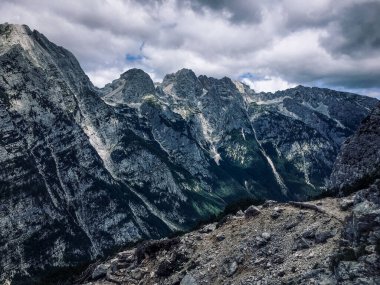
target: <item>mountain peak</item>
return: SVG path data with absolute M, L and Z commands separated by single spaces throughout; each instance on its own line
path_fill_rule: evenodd
M 185 68 L 183 68 L 179 70 L 176 73 L 177 77 L 179 75 L 183 76 L 187 76 L 196 77 L 195 72 L 194 74 L 193 70 Z
M 175 91 L 179 97 L 185 97 L 198 96 L 202 93 L 203 87 L 201 83 L 193 71 L 190 69 L 183 68 L 175 73 L 169 74 L 165 76 L 162 85 L 167 88 L 171 89 L 173 87 Z
M 6 23 L 4 24 L 0 24 L 0 52 L 1 54 L 7 51 L 12 47 L 18 44 L 25 50 L 29 50 L 33 49 L 34 45 L 34 41 L 31 37 L 32 33 L 31 29 L 27 25 L 10 24 Z
M 150 77 L 146 72 L 141 69 L 135 68 L 131 68 L 133 69 L 130 69 L 121 74 L 120 77 L 128 80 L 129 79 L 140 77 L 144 77 L 147 78 L 148 76 L 150 80 Z
M 141 97 L 147 94 L 155 94 L 155 88 L 154 84 L 152 80 L 148 74 L 142 70 L 137 68 L 132 68 L 121 74 L 119 79 L 114 80 L 111 84 L 108 84 L 100 91 L 105 94 L 104 99 L 109 103 L 130 103 L 140 101 Z
M 32 32 L 30 28 L 26 25 L 22 24 L 12 24 L 5 22 L 7 23 L 1 24 L 0 25 L 0 34 L 7 33 L 18 32 L 22 32 L 27 34 L 31 34 Z
M 194 81 L 198 78 L 197 77 L 194 72 L 191 69 L 183 68 L 177 71 L 178 72 L 168 74 L 164 76 L 163 83 L 164 85 L 169 83 L 173 80 L 179 80 L 188 79 Z

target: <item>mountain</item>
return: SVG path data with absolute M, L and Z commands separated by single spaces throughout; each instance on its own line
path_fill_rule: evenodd
M 362 123 L 357 132 L 345 142 L 333 168 L 330 186 L 349 196 L 325 198 L 309 202 L 298 202 L 280 203 L 273 201 L 268 201 L 257 207 L 250 205 L 243 214 L 241 210 L 225 217 L 216 223 L 208 224 L 195 231 L 174 238 L 142 242 L 134 247 L 128 248 L 102 262 L 91 265 L 82 274 L 71 279 L 76 284 L 94 285 L 125 284 L 177 284 L 182 285 L 219 284 L 339 284 L 380 284 L 380 152 L 380 105 L 378 105 Z
M 256 93 L 247 86 L 227 78 L 218 79 L 202 76 L 197 77 L 191 70 L 184 69 L 166 76 L 162 83 L 154 84 L 148 74 L 138 69 L 129 70 L 102 89 L 94 87 L 73 55 L 63 48 L 52 43 L 37 31 L 32 31 L 26 26 L 3 24 L 0 28 L 0 226 L 0 282 L 12 280 L 12 284 L 30 284 L 62 267 L 76 266 L 103 256 L 116 248 L 137 240 L 167 236 L 173 232 L 189 230 L 199 222 L 221 212 L 225 206 L 243 199 L 257 200 L 274 199 L 279 201 L 302 200 L 318 195 L 326 189 L 328 178 L 339 149 L 345 139 L 355 131 L 361 121 L 379 101 L 373 98 L 318 88 L 299 87 L 275 93 Z

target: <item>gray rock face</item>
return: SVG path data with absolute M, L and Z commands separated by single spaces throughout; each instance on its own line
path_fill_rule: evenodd
M 349 217 L 347 218 L 343 235 L 345 242 L 343 242 L 338 252 L 334 257 L 334 264 L 336 269 L 338 281 L 343 284 L 378 284 L 380 281 L 380 233 L 380 105 L 378 105 L 365 120 L 364 119 L 356 133 L 345 142 L 335 164 L 331 177 L 331 187 L 335 190 L 339 190 L 341 194 L 346 194 L 352 192 L 357 191 L 352 199 L 343 199 L 343 209 L 346 210 L 351 207 L 352 211 Z
M 228 78 L 218 79 L 195 75 L 191 70 L 181 70 L 174 74 L 166 76 L 163 82 L 155 87 L 148 74 L 134 68 L 101 90 L 93 86 L 72 54 L 48 41 L 43 35 L 24 26 L 0 24 L 0 269 L 0 284 L 11 280 L 13 284 L 36 281 L 58 268 L 78 265 L 104 255 L 114 248 L 140 239 L 162 237 L 178 230 L 187 230 L 199 221 L 219 212 L 230 202 L 245 198 L 284 200 L 304 199 L 322 191 L 340 145 L 366 115 L 378 100 L 361 96 L 322 89 L 301 87 L 273 94 L 258 94 L 241 83 L 232 81 Z
M 103 255 L 114 246 L 124 244 L 144 237 L 165 235 L 171 232 L 170 226 L 154 210 L 125 183 L 115 178 L 108 146 L 133 135 L 122 128 L 124 119 L 102 101 L 75 59 L 69 52 L 51 43 L 42 35 L 23 26 L 0 25 L 0 90 L 0 187 L 1 191 L 0 222 L 0 284 L 11 279 L 14 284 L 21 283 L 28 276 L 39 276 L 57 267 L 76 265 Z
M 323 89 L 298 86 L 298 87 L 272 94 L 262 93 L 256 95 L 255 103 L 251 103 L 253 125 L 256 130 L 257 138 L 270 154 L 280 174 L 285 171 L 280 167 L 287 164 L 289 172 L 294 174 L 294 182 L 310 186 L 308 190 L 310 192 L 321 187 L 326 187 L 335 159 L 344 140 L 354 132 L 361 121 L 376 104 L 375 100 L 367 101 L 352 94 Z M 348 114 L 349 109 L 353 114 L 352 119 Z M 301 187 L 293 184 L 293 189 Z
M 348 191 L 355 188 L 369 186 L 375 179 L 380 178 L 380 105 L 378 105 L 362 123 L 356 133 L 345 142 L 339 155 L 335 163 L 331 178 L 331 187 L 341 191 Z

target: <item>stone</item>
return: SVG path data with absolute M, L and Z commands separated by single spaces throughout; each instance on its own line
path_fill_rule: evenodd
M 110 264 L 108 263 L 104 263 L 106 264 L 100 264 L 97 266 L 96 266 L 91 275 L 91 278 L 94 279 L 98 279 L 102 277 L 106 276 L 107 272 L 110 267 Z
M 156 271 L 156 273 L 155 275 L 159 277 L 166 277 L 170 276 L 170 275 L 174 270 L 174 265 L 172 261 L 166 260 L 162 260 L 164 261 L 160 262 Z
M 259 208 L 255 206 L 252 205 L 248 207 L 244 212 L 246 218 L 248 218 L 256 216 L 260 214 L 261 212 Z
M 330 238 L 334 236 L 333 232 L 331 231 L 324 231 L 320 232 L 317 232 L 315 235 L 315 242 L 318 243 L 324 243 Z
M 181 279 L 180 285 L 198 285 L 198 283 L 194 277 L 190 274 L 188 274 L 190 273 L 186 274 L 182 280 Z
M 279 213 L 281 212 L 275 211 L 271 213 L 271 218 L 274 219 L 278 219 L 276 218 L 280 217 L 281 214 Z
M 262 206 L 265 208 L 271 207 L 276 204 L 277 204 L 277 201 L 271 200 L 266 200 Z
M 268 232 L 263 232 L 261 235 L 261 237 L 265 239 L 267 241 L 269 241 L 271 238 L 271 234 Z
M 231 261 L 226 260 L 223 266 L 223 270 L 224 274 L 228 277 L 232 276 L 237 270 L 238 268 L 238 264 L 235 260 Z
M 130 273 L 131 277 L 135 279 L 136 280 L 141 280 L 143 276 L 146 272 L 144 272 L 139 269 L 133 269 L 135 270 L 131 270 Z
M 216 240 L 219 241 L 223 241 L 225 238 L 225 236 L 221 234 L 219 234 L 216 236 Z
M 293 244 L 293 248 L 292 246 L 293 251 L 296 251 L 304 249 L 310 248 L 311 243 L 306 240 L 302 237 L 298 237 L 300 238 L 295 239 Z
M 281 269 L 282 270 L 278 271 L 277 275 L 280 277 L 286 276 L 285 275 L 285 270 Z
M 199 233 L 209 233 L 215 230 L 216 228 L 216 224 L 209 224 L 205 226 L 199 230 Z
M 302 233 L 302 237 L 307 239 L 311 239 L 315 238 L 316 230 L 315 228 L 310 228 L 312 229 L 308 229 Z
M 341 210 L 346 211 L 351 207 L 353 206 L 354 202 L 354 200 L 352 199 L 342 199 L 339 204 L 339 205 L 341 209 Z
M 255 238 L 255 242 L 258 247 L 262 247 L 266 245 L 267 245 L 268 241 L 269 240 L 265 240 L 267 239 L 260 237 L 262 236 L 258 236 Z
M 299 221 L 297 220 L 293 221 L 290 221 L 285 224 L 284 229 L 287 230 L 293 229 L 295 227 L 299 224 Z
M 315 255 L 315 253 L 314 252 L 310 252 L 308 256 L 306 257 L 309 258 L 309 259 L 314 257 Z
M 281 264 L 284 263 L 285 259 L 284 256 L 280 255 L 275 255 L 273 258 L 273 263 L 277 264 Z

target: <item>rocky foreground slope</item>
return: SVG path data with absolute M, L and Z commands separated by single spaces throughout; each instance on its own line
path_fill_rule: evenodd
M 268 201 L 260 207 L 250 206 L 244 213 L 240 211 L 223 219 L 217 223 L 207 225 L 197 231 L 175 238 L 141 243 L 135 248 L 120 252 L 110 260 L 92 265 L 83 275 L 72 280 L 88 285 L 123 284 L 175 284 L 186 285 L 209 284 L 370 284 L 380 284 L 380 166 L 379 162 L 380 138 L 380 104 L 363 122 L 358 131 L 346 142 L 334 168 L 331 185 L 342 193 L 349 189 L 353 194 L 339 198 L 326 198 L 306 203 L 295 202 L 283 203 Z M 363 188 L 363 178 L 366 184 Z
M 317 203 L 327 213 L 321 213 L 311 209 L 304 210 L 289 204 L 268 203 L 256 208 L 252 206 L 246 210 L 245 214 L 241 212 L 227 217 L 220 223 L 210 224 L 197 231 L 186 234 L 180 237 L 167 240 L 145 242 L 134 249 L 121 252 L 111 260 L 95 266 L 87 280 L 101 278 L 101 280 L 85 284 L 193 284 L 279 284 L 283 281 L 294 280 L 295 284 L 300 277 L 307 285 L 310 279 L 321 281 L 315 277 L 321 275 L 329 275 L 329 259 L 326 259 L 328 253 L 332 254 L 338 250 L 341 232 L 343 228 L 343 220 L 349 213 L 340 210 L 337 200 L 327 199 Z M 309 275 L 308 279 L 303 275 Z
M 102 257 L 116 248 L 141 239 L 160 238 L 178 231 L 188 230 L 199 221 L 220 213 L 226 205 L 240 199 L 275 199 L 280 201 L 303 200 L 319 194 L 325 189 L 335 159 L 342 142 L 355 131 L 361 121 L 378 101 L 372 98 L 325 89 L 300 87 L 276 93 L 256 93 L 243 84 L 227 78 L 217 79 L 205 76 L 197 76 L 190 70 L 184 69 L 166 76 L 162 82 L 155 85 L 147 74 L 137 69 L 130 70 L 102 89 L 95 88 L 70 52 L 50 42 L 45 36 L 25 26 L 2 24 L 0 31 L 0 282 L 10 281 L 14 284 L 29 284 L 58 269 L 82 264 Z

